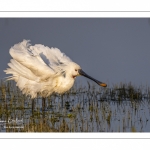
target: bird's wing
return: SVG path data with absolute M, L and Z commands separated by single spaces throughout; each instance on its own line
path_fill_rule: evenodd
M 33 53 L 34 52 L 40 56 L 40 57 L 44 62 L 48 66 L 56 73 L 59 74 L 63 74 L 61 73 L 65 72 L 65 66 L 67 66 L 69 62 L 72 62 L 72 60 L 58 49 L 59 48 L 52 48 L 54 47 L 50 48 L 49 47 L 39 44 L 37 44 L 33 46 L 30 46 L 30 51 L 31 49 Z
M 10 61 L 12 62 L 8 64 L 10 67 L 10 69 L 8 69 L 7 73 L 11 73 L 11 71 L 13 71 L 19 73 L 28 79 L 36 80 L 40 82 L 41 81 L 46 80 L 51 77 L 55 76 L 56 72 L 48 65 L 45 58 L 48 58 L 44 55 L 47 53 L 43 52 L 43 54 L 39 53 L 35 50 L 32 50 L 37 47 L 35 46 L 34 46 L 30 49 L 31 46 L 30 45 L 29 41 L 25 40 L 22 40 L 24 41 L 20 43 L 13 46 L 10 50 L 10 55 L 14 58 Z M 45 49 L 42 49 L 42 46 L 41 49 L 41 51 L 45 51 Z
M 67 63 L 73 61 L 63 53 L 57 48 L 52 48 L 54 47 L 50 48 L 49 47 L 39 44 L 37 44 L 33 46 L 30 46 L 30 49 L 33 50 L 40 55 L 40 56 L 47 65 L 53 68 L 53 66 L 54 66 L 63 65 L 61 64 L 67 65 Z

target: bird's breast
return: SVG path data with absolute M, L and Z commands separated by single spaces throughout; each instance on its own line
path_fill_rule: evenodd
M 65 77 L 66 78 L 62 77 L 58 77 L 56 80 L 55 92 L 60 93 L 60 94 L 65 92 L 69 90 L 73 85 L 74 83 L 74 79 L 73 78 Z

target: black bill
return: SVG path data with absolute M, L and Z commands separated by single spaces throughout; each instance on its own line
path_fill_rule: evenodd
M 98 84 L 99 85 L 105 87 L 107 87 L 107 84 L 101 82 L 93 78 L 88 75 L 81 69 L 78 70 L 78 71 L 80 75 L 84 76 L 92 80 Z

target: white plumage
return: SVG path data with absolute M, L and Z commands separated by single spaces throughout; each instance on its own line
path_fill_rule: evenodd
M 48 96 L 54 92 L 59 93 L 63 93 L 70 89 L 73 85 L 75 80 L 75 77 L 79 75 L 83 75 L 89 78 L 90 78 L 102 86 L 107 86 L 103 83 L 98 81 L 92 78 L 86 74 L 82 71 L 80 66 L 74 62 L 57 48 L 50 48 L 40 44 L 37 44 L 33 46 L 31 45 L 29 40 L 24 40 L 20 43 L 16 44 L 12 47 L 11 47 L 9 52 L 12 57 L 12 58 L 8 64 L 9 68 L 5 69 L 6 74 L 12 74 L 12 76 L 9 76 L 7 80 L 15 80 L 17 85 L 23 93 L 24 94 L 29 95 L 33 98 L 35 98 L 39 93 L 42 97 L 46 97 Z

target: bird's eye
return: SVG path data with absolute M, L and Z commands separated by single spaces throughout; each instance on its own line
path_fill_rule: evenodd
M 77 71 L 77 69 L 74 70 Z

